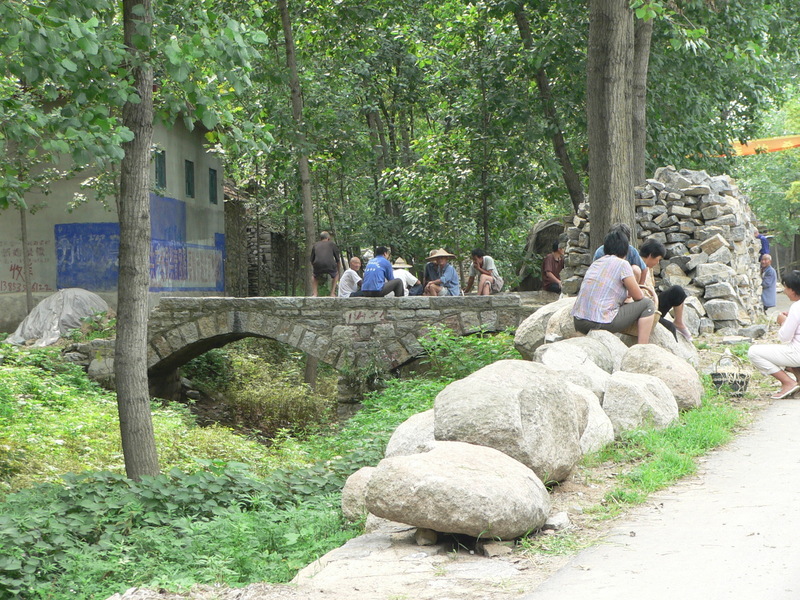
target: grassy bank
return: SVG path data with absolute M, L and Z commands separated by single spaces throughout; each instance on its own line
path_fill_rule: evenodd
M 455 338 L 444 332 L 429 339 L 430 364 L 426 375 L 406 380 L 392 380 L 365 400 L 363 409 L 342 428 L 324 420 L 295 430 L 281 429 L 269 447 L 220 427 L 198 427 L 186 407 L 154 405 L 154 419 L 164 475 L 135 483 L 123 478 L 114 396 L 88 381 L 79 368 L 61 364 L 52 350 L 27 351 L 0 345 L 0 436 L 0 483 L 8 493 L 0 506 L 0 589 L 13 598 L 103 598 L 132 586 L 182 589 L 197 583 L 221 583 L 235 587 L 256 581 L 287 582 L 297 570 L 362 530 L 343 521 L 339 510 L 340 491 L 346 477 L 361 466 L 377 464 L 394 427 L 410 416 L 431 407 L 436 394 L 448 383 L 500 358 L 517 357 L 510 336 Z M 682 415 L 680 424 L 661 432 L 634 432 L 597 455 L 586 458 L 586 465 L 618 463 L 622 474 L 595 515 L 604 519 L 693 470 L 695 457 L 726 441 L 742 420 L 742 413 L 708 388 L 703 408 Z M 549 547 L 575 548 L 573 540 L 549 538 Z M 532 541 L 526 543 L 530 551 L 546 551 Z M 234 382 L 238 377 L 225 368 L 223 372 Z M 231 357 L 215 356 L 210 361 L 227 360 Z

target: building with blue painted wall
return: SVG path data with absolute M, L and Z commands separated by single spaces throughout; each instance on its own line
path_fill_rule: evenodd
M 225 242 L 222 163 L 218 156 L 205 150 L 204 130 L 200 127 L 190 132 L 179 122 L 169 129 L 157 124 L 154 130 L 154 149 L 151 174 L 154 190 L 150 195 L 151 237 L 150 268 L 150 303 L 154 305 L 160 295 L 225 295 Z M 67 207 L 85 176 L 54 184 L 50 196 L 25 198 L 30 206 L 44 206 L 26 216 L 30 272 L 27 277 L 36 302 L 59 289 L 77 287 L 96 292 L 115 308 L 118 271 L 119 226 L 113 200 L 107 206 L 92 200 L 68 213 Z M 25 283 L 21 225 L 18 211 L 11 209 L 0 213 L 0 331 L 13 331 L 26 314 Z

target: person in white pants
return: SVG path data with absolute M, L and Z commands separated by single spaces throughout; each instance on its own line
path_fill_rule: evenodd
M 784 286 L 784 292 L 792 303 L 789 310 L 777 314 L 777 321 L 780 326 L 778 337 L 783 344 L 760 344 L 751 346 L 748 352 L 748 356 L 752 363 L 761 373 L 775 377 L 781 384 L 781 389 L 770 398 L 774 399 L 782 399 L 791 396 L 800 390 L 800 379 L 797 378 L 800 373 L 800 301 L 800 271 L 795 270 L 784 274 L 782 282 Z

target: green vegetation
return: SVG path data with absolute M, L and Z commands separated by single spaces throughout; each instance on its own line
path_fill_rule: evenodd
M 630 469 L 619 475 L 617 486 L 607 494 L 603 504 L 593 511 L 601 518 L 614 517 L 627 507 L 641 503 L 653 492 L 664 488 L 685 476 L 692 474 L 696 471 L 695 458 L 730 441 L 734 431 L 742 425 L 746 417 L 744 412 L 727 402 L 726 397 L 717 391 L 706 375 L 703 379 L 705 391 L 701 408 L 681 413 L 678 423 L 662 430 L 647 429 L 627 432 L 621 439 L 595 454 L 585 457 L 584 462 L 587 466 L 608 462 L 630 466 Z
M 361 410 L 341 428 L 327 419 L 305 421 L 302 427 L 279 429 L 268 448 L 219 426 L 200 428 L 184 405 L 152 406 L 164 474 L 134 482 L 123 477 L 114 396 L 87 380 L 80 368 L 59 362 L 57 351 L 0 347 L 0 483 L 7 494 L 0 506 L 0 588 L 11 598 L 103 598 L 134 585 L 182 590 L 200 582 L 239 586 L 256 581 L 288 582 L 298 569 L 362 531 L 360 526 L 345 523 L 340 512 L 340 491 L 346 478 L 358 468 L 379 462 L 392 431 L 409 416 L 431 408 L 436 394 L 451 381 L 499 359 L 517 357 L 509 334 L 455 337 L 445 330 L 433 330 L 424 342 L 430 353 L 427 373 L 410 380 L 388 379 L 383 390 L 368 394 Z M 591 514 L 600 520 L 614 515 L 695 469 L 694 458 L 727 441 L 743 419 L 742 413 L 714 392 L 707 377 L 703 408 L 681 414 L 680 423 L 663 431 L 637 430 L 585 460 L 585 468 L 610 463 L 620 466 L 617 486 Z M 230 390 L 264 358 L 293 361 L 281 347 L 254 342 L 214 351 L 192 365 L 193 373 L 207 385 L 222 384 Z M 562 532 L 520 541 L 521 548 L 528 553 L 571 554 L 588 543 L 578 532 Z
M 280 430 L 269 449 L 220 427 L 199 428 L 185 407 L 153 405 L 161 462 L 168 474 L 135 482 L 124 479 L 114 396 L 86 379 L 79 367 L 60 363 L 55 349 L 31 350 L 2 345 L 0 371 L 0 482 L 8 493 L 0 507 L 0 587 L 14 598 L 101 598 L 135 585 L 177 589 L 197 583 L 222 583 L 236 587 L 254 581 L 287 582 L 301 567 L 360 532 L 360 528 L 343 522 L 339 506 L 341 489 L 347 476 L 362 466 L 377 464 L 393 429 L 412 414 L 431 408 L 434 397 L 452 378 L 389 379 L 384 390 L 368 395 L 362 410 L 341 429 L 329 421 L 308 422 L 294 435 L 287 429 Z M 279 347 L 253 343 L 230 350 L 215 351 L 192 366 L 207 385 L 222 382 L 231 391 L 246 376 L 254 376 L 255 357 L 286 358 Z M 470 368 L 478 368 L 510 352 L 510 335 L 459 337 L 437 351 L 440 376 L 446 363 L 458 364 L 457 356 L 470 356 Z M 440 347 L 446 339 L 437 333 Z

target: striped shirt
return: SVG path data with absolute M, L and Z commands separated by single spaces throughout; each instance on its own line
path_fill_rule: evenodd
M 590 265 L 585 275 L 572 311 L 572 316 L 598 323 L 609 323 L 613 321 L 621 305 L 627 297 L 628 293 L 623 281 L 627 277 L 634 277 L 631 265 L 625 260 L 612 255 L 604 255 Z

